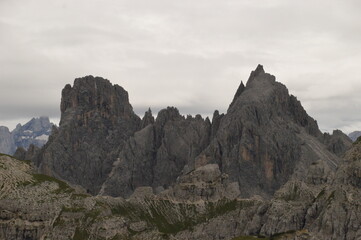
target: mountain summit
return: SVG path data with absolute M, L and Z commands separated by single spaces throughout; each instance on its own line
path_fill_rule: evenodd
M 91 76 L 75 79 L 73 86 L 67 84 L 62 92 L 60 127 L 54 131 L 46 145 L 33 160 L 43 173 L 49 174 L 82 186 L 93 194 L 99 194 L 128 197 L 139 187 L 150 186 L 155 191 L 160 192 L 173 187 L 180 177 L 208 164 L 216 164 L 223 175 L 227 177 L 222 181 L 234 185 L 242 198 L 258 195 L 268 198 L 288 180 L 296 170 L 306 168 L 315 161 L 323 157 L 331 169 L 336 169 L 340 161 L 333 149 L 337 149 L 338 153 L 344 152 L 351 144 L 340 135 L 335 136 L 331 135 L 325 136 L 319 130 L 316 121 L 309 116 L 295 97 L 289 94 L 287 88 L 276 80 L 274 76 L 265 72 L 261 64 L 250 75 L 246 85 L 241 83 L 226 114 L 215 113 L 212 122 L 207 118 L 203 119 L 200 115 L 183 117 L 175 107 L 169 107 L 160 111 L 155 121 L 149 109 L 142 120 L 134 113 L 128 99 L 128 93 L 120 86 L 111 84 L 108 80 Z
M 113 85 L 107 80 L 99 77 L 88 76 L 75 79 L 73 86 L 69 84 L 62 90 L 61 109 L 61 118 L 59 128 L 54 130 L 48 142 L 34 160 L 41 172 L 57 177 L 82 186 L 95 195 L 108 175 L 117 156 L 125 141 L 139 129 L 140 123 L 140 118 L 135 115 L 128 99 L 128 93 L 121 87 L 117 85 Z
M 67 84 L 62 93 L 60 128 L 54 128 L 47 144 L 35 154 L 27 154 L 35 164 L 19 161 L 6 156 L 0 156 L 0 180 L 6 184 L 0 191 L 1 220 L 0 238 L 9 239 L 158 239 L 200 240 L 241 239 L 360 239 L 361 157 L 361 142 L 351 143 L 350 139 L 338 129 L 331 134 L 321 133 L 315 120 L 307 114 L 299 101 L 290 92 L 260 65 L 251 74 L 246 84 L 241 83 L 226 113 L 221 115 L 216 109 L 211 121 L 198 115 L 185 117 L 174 107 L 163 108 L 154 119 L 150 108 L 141 119 L 135 115 L 128 100 L 128 93 L 122 88 L 102 78 L 89 76 L 75 80 L 73 86 Z M 46 175 L 35 173 L 34 165 L 38 171 L 66 180 L 71 185 Z M 85 194 L 85 190 L 94 195 Z

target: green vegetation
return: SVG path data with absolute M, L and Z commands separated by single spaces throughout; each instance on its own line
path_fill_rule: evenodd
M 98 209 L 94 209 L 86 212 L 84 218 L 86 223 L 87 222 L 91 224 L 95 222 L 95 221 L 99 216 L 101 212 L 102 211 Z
M 331 200 L 334 200 L 335 196 L 335 191 L 332 191 L 332 192 L 327 199 L 328 204 L 329 204 L 333 201 Z
M 291 236 L 295 234 L 296 234 L 296 230 L 288 230 L 290 231 L 279 233 L 273 234 L 270 238 L 270 240 L 277 240 L 284 236 L 291 235 Z
M 0 168 L 5 169 L 6 171 L 7 167 L 4 165 L 6 164 L 0 163 Z
M 281 238 L 286 236 L 290 237 L 294 236 L 297 232 L 296 230 L 290 230 L 290 231 L 279 233 L 273 234 L 273 235 L 269 237 L 261 236 L 242 236 L 231 239 L 233 240 L 277 240 L 281 239 Z M 301 230 L 300 232 L 302 232 Z
M 224 199 L 217 202 L 205 202 L 204 211 L 198 212 L 196 204 L 176 203 L 167 200 L 151 201 L 146 201 L 146 204 L 142 205 L 126 202 L 122 204 L 112 207 L 112 214 L 129 217 L 133 221 L 145 221 L 150 225 L 154 226 L 162 233 L 169 234 L 173 234 L 186 229 L 192 229 L 194 226 L 207 220 L 227 213 L 234 210 L 252 206 L 255 204 L 251 201 L 241 201 Z
M 75 231 L 75 233 L 73 239 L 74 240 L 84 240 L 89 238 L 89 234 L 85 229 L 81 229 L 77 227 Z
M 87 194 L 75 193 L 71 195 L 71 199 L 74 200 L 79 199 L 83 199 L 91 196 Z
M 0 156 L 5 156 L 9 157 L 14 158 L 13 156 L 7 154 L 1 153 L 0 152 Z
M 63 206 L 62 209 L 63 212 L 74 212 L 72 213 L 77 212 L 84 212 L 86 209 L 82 207 L 78 208 L 80 207 L 68 207 L 70 208 Z
M 7 154 L 1 153 L 0 152 L 0 156 L 5 156 L 9 157 L 13 159 L 15 159 L 22 162 L 27 164 L 30 165 L 31 165 L 31 161 L 29 160 L 21 160 L 17 159 L 13 156 Z
M 32 175 L 35 181 L 31 184 L 35 185 L 40 184 L 44 182 L 54 182 L 58 184 L 58 189 L 53 191 L 53 193 L 57 194 L 62 193 L 70 193 L 74 191 L 74 189 L 70 188 L 69 185 L 62 181 L 50 176 L 42 174 L 34 174 Z
M 319 199 L 325 195 L 325 188 L 323 188 L 318 194 L 316 198 L 317 199 Z
M 266 237 L 260 236 L 241 236 L 239 237 L 234 238 L 231 240 L 268 240 L 271 239 Z
M 61 215 L 59 215 L 56 219 L 53 224 L 53 227 L 59 226 L 63 226 L 65 223 L 65 222 L 61 217 Z
M 297 200 L 300 196 L 300 190 L 298 185 L 294 184 L 293 184 L 291 188 L 288 190 L 290 190 L 283 198 L 284 200 L 288 202 L 288 201 L 292 201 Z
M 355 142 L 352 143 L 355 145 L 356 145 L 360 143 L 361 141 L 361 136 L 357 138 Z

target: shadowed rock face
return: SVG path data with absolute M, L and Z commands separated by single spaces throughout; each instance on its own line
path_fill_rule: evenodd
M 149 124 L 144 128 L 136 133 L 128 140 L 120 154 L 109 177 L 104 184 L 100 194 L 116 196 L 129 196 L 137 187 L 144 186 L 150 186 L 154 188 L 166 188 L 175 183 L 177 177 L 181 175 L 185 165 L 202 152 L 209 143 L 211 131 L 211 125 L 208 119 L 204 120 L 199 115 L 194 118 L 190 117 L 185 118 L 181 116 L 176 108 L 170 107 L 160 111 L 155 122 Z
M 73 87 L 70 85 L 66 85 L 62 92 L 61 111 L 61 119 L 59 128 L 54 131 L 49 140 L 35 160 L 41 172 L 65 179 L 72 183 L 81 185 L 87 189 L 92 193 L 97 193 L 101 185 L 110 171 L 113 163 L 123 146 L 125 140 L 129 138 L 139 128 L 140 120 L 134 113 L 128 99 L 128 93 L 121 87 L 117 85 L 113 85 L 107 80 L 97 77 L 87 76 L 87 77 L 75 79 Z
M 183 117 L 174 106 L 161 110 L 155 120 L 149 109 L 142 120 L 133 114 L 125 91 L 103 79 L 90 77 L 76 80 L 73 87 L 67 86 L 63 92 L 61 124 L 59 128 L 54 127 L 47 145 L 41 149 L 19 150 L 19 156 L 37 156 L 35 160 L 41 170 L 81 185 L 96 193 L 101 185 L 100 194 L 129 197 L 128 199 L 80 194 L 81 189 L 74 190 L 62 182 L 34 172 L 31 165 L 0 154 L 0 179 L 4 186 L 0 190 L 0 239 L 38 239 L 46 237 L 53 239 L 87 238 L 92 239 L 178 239 L 195 240 L 247 238 L 262 235 L 270 238 L 291 239 L 360 239 L 361 160 L 361 144 L 358 140 L 349 151 L 350 142 L 341 131 L 334 131 L 332 135 L 321 133 L 313 119 L 309 117 L 296 98 L 289 95 L 285 86 L 275 81 L 273 76 L 264 72 L 261 65 L 251 75 L 246 85 L 241 84 L 226 114 L 215 111 L 211 122 L 199 115 Z
M 352 147 L 352 140 L 345 134 L 342 131 L 338 130 L 334 130 L 332 135 L 325 133 L 323 137 L 323 141 L 325 145 L 326 145 L 328 150 L 336 154 L 337 156 L 342 157 L 345 152 Z
M 325 157 L 334 171 L 340 159 L 333 153 L 340 155 L 349 147 L 350 142 L 344 139 L 342 133 L 337 132 L 332 135 L 323 135 L 318 128 L 317 122 L 308 115 L 296 97 L 289 95 L 287 88 L 282 84 L 275 81 L 275 77 L 265 72 L 260 64 L 251 74 L 246 85 L 241 83 L 226 114 L 215 112 L 211 123 L 198 117 L 186 119 L 178 114 L 178 110 L 171 108 L 160 111 L 154 125 L 150 115 L 146 113 L 144 122 L 149 122 L 145 128 L 135 134 L 127 143 L 107 180 L 102 187 L 101 194 L 116 196 L 129 196 L 138 186 L 151 186 L 155 189 L 162 189 L 176 184 L 176 179 L 207 164 L 218 164 L 221 172 L 227 175 L 227 183 L 238 182 L 241 197 L 249 197 L 257 194 L 268 198 L 288 180 L 297 167 L 300 173 L 298 177 L 302 177 L 302 173 L 313 162 Z
M 259 65 L 251 74 L 246 85 L 241 83 L 226 114 L 215 111 L 211 123 L 208 118 L 204 119 L 199 115 L 183 117 L 174 106 L 161 110 L 155 120 L 149 108 L 141 121 L 134 113 L 128 99 L 128 94 L 124 89 L 101 78 L 88 77 L 76 79 L 73 87 L 68 85 L 63 89 L 61 107 L 61 120 L 59 129 L 54 129 L 48 143 L 34 159 L 41 172 L 59 177 L 84 187 L 94 194 L 129 197 L 137 187 L 148 186 L 159 192 L 172 186 L 177 183 L 177 179 L 207 164 L 218 164 L 221 174 L 226 174 L 225 183 L 238 183 L 241 198 L 260 195 L 268 198 L 287 181 L 297 168 L 299 173 L 297 177 L 303 177 L 302 173 L 311 163 L 324 158 L 334 171 L 340 160 L 334 153 L 341 156 L 350 144 L 341 132 L 330 135 L 323 135 L 318 128 L 316 121 L 309 116 L 295 97 L 289 94 L 286 87 L 278 82 Z
M 290 96 L 286 87 L 282 84 L 275 81 L 275 77 L 265 72 L 260 64 L 256 70 L 252 72 L 245 87 L 241 84 L 227 112 L 219 122 L 215 136 L 208 147 L 190 164 L 194 169 L 207 163 L 217 163 L 223 173 L 229 174 L 229 182 L 238 181 L 242 197 L 249 197 L 256 194 L 268 197 L 289 179 L 296 167 L 301 164 L 304 169 L 312 162 L 320 158 L 318 152 L 332 155 L 332 159 L 337 157 L 327 151 L 325 147 L 317 149 L 313 146 L 303 147 L 309 137 L 321 145 L 324 140 L 315 120 L 308 116 L 298 100 L 294 96 Z

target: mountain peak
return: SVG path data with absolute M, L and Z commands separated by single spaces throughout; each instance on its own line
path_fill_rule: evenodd
M 80 78 L 75 78 L 73 86 L 67 84 L 62 91 L 61 110 L 62 115 L 61 120 L 62 124 L 66 119 L 71 121 L 72 117 L 66 118 L 64 116 L 70 116 L 77 115 L 81 123 L 86 125 L 89 118 L 109 119 L 115 125 L 119 118 L 126 118 L 128 119 L 133 118 L 134 114 L 133 109 L 129 102 L 128 93 L 121 86 L 111 84 L 109 80 L 99 77 L 94 77 L 90 75 Z
M 245 84 L 244 86 L 243 81 L 241 81 L 241 83 L 237 90 L 231 103 L 229 107 L 229 108 L 235 103 L 237 99 L 242 93 L 245 89 Z
M 154 118 L 152 114 L 151 108 L 149 108 L 145 113 L 143 119 L 142 117 L 141 125 L 141 129 L 149 125 L 149 124 L 153 124 L 155 122 Z
M 264 65 L 258 64 L 254 72 L 257 74 L 261 73 L 265 73 L 263 66 Z
M 251 72 L 251 74 L 249 80 L 254 78 L 260 75 L 261 74 L 265 74 L 265 72 L 263 66 L 264 65 L 258 64 L 255 70 Z

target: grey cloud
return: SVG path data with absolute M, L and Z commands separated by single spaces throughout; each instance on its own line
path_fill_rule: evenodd
M 53 105 L 44 106 L 46 105 L 11 105 L 11 104 L 8 106 L 4 106 L 0 105 L 1 113 L 1 120 L 5 121 L 9 121 L 13 119 L 23 119 L 25 118 L 30 120 L 31 118 L 36 117 L 43 116 L 47 116 L 51 118 L 58 118 L 60 114 L 60 109 L 56 107 L 55 109 Z
M 322 129 L 329 131 L 335 127 L 344 129 L 361 128 L 360 120 L 357 116 L 358 99 L 356 93 L 361 90 L 358 75 L 361 50 L 359 44 L 361 37 L 360 1 L 353 0 L 347 1 L 330 0 L 300 1 L 278 0 L 267 1 L 249 0 L 206 0 L 192 1 L 144 0 L 136 1 L 56 0 L 52 1 L 42 0 L 16 1 L 4 0 L 0 2 L 0 79 L 1 87 L 0 102 L 0 126 L 11 118 L 18 119 L 44 113 L 59 118 L 60 91 L 66 83 L 72 83 L 74 78 L 90 74 L 104 77 L 128 90 L 131 102 L 139 115 L 150 106 L 155 110 L 171 105 L 178 107 L 182 113 L 211 115 L 215 109 L 226 110 L 241 80 L 245 81 L 259 62 L 305 104 L 306 110 L 317 119 Z

